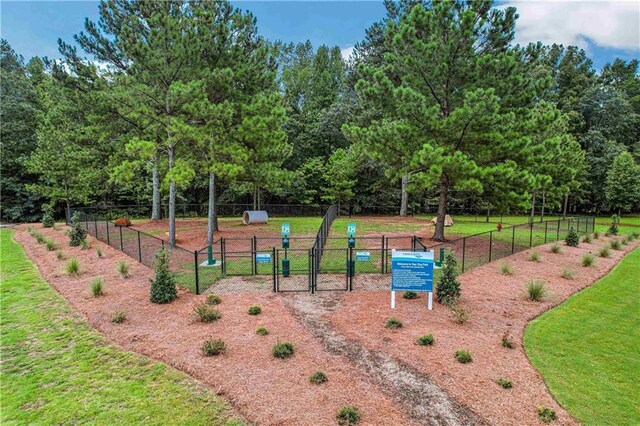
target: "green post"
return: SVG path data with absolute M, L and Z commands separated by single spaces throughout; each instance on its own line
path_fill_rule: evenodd
M 215 265 L 216 261 L 213 257 L 213 250 L 212 245 L 209 245 L 207 251 L 207 265 L 212 266 L 210 265 Z
M 290 263 L 289 259 L 285 257 L 286 258 L 282 259 L 282 272 L 284 277 L 289 277 L 290 275 Z
M 439 260 L 436 260 L 435 265 L 441 268 L 444 261 L 445 253 L 445 248 L 443 247 L 441 247 L 439 251 Z

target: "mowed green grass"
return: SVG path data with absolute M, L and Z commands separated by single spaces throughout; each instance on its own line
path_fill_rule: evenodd
M 540 372 L 554 396 L 573 416 L 586 425 L 640 425 L 640 326 L 640 249 L 635 249 L 610 273 L 592 286 L 575 295 L 562 304 L 531 322 L 525 331 L 524 340 L 526 350 L 533 364 Z
M 166 365 L 110 345 L 81 318 L 41 277 L 22 249 L 11 237 L 14 231 L 3 229 L 0 233 L 0 276 L 1 312 L 2 388 L 0 394 L 0 423 L 4 425 L 17 424 L 154 424 L 158 425 L 181 424 L 205 425 L 240 424 L 237 420 L 230 419 L 227 407 L 209 390 L 198 384 L 186 375 Z M 117 326 L 127 327 L 126 322 Z

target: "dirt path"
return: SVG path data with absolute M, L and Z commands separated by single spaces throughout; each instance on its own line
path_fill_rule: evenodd
M 361 373 L 371 378 L 411 416 L 418 424 L 433 425 L 481 425 L 486 423 L 469 410 L 454 401 L 425 374 L 396 359 L 381 351 L 369 350 L 357 342 L 349 340 L 335 330 L 326 316 L 336 310 L 340 303 L 340 295 L 334 294 L 298 295 L 289 299 L 287 305 L 293 314 L 305 327 L 313 335 L 323 343 L 324 349 L 331 353 L 347 357 L 352 364 L 359 369 Z

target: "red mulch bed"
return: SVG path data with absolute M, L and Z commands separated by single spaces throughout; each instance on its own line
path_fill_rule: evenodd
M 449 309 L 434 302 L 434 311 L 427 311 L 425 294 L 416 300 L 405 300 L 399 297 L 395 311 L 390 308 L 390 295 L 389 291 L 344 294 L 341 307 L 336 309 L 330 319 L 335 329 L 347 337 L 370 349 L 383 351 L 432 377 L 436 383 L 457 400 L 488 420 L 490 424 L 511 425 L 532 425 L 541 424 L 537 416 L 537 407 L 544 406 L 554 409 L 558 415 L 558 424 L 576 424 L 569 414 L 558 405 L 547 389 L 542 378 L 529 362 L 522 345 L 523 332 L 527 322 L 563 301 L 572 294 L 591 284 L 611 270 L 626 253 L 638 246 L 637 240 L 619 251 L 613 251 L 610 259 L 597 257 L 595 267 L 581 267 L 581 257 L 588 252 L 594 252 L 611 239 L 603 237 L 591 244 L 581 243 L 579 248 L 563 247 L 563 254 L 553 254 L 548 251 L 549 245 L 535 248 L 542 256 L 540 264 L 528 260 L 529 250 L 503 260 L 515 266 L 514 276 L 504 276 L 498 272 L 498 261 L 476 268 L 460 276 L 462 287 L 461 304 L 472 313 L 467 323 L 460 325 L 452 320 Z M 545 280 L 549 293 L 541 303 L 526 300 L 526 281 L 531 278 Z M 473 357 L 473 363 L 461 364 L 453 357 L 457 349 L 468 349 Z M 402 329 L 394 331 L 385 328 L 385 320 L 393 315 L 405 323 Z M 432 347 L 417 346 L 416 337 L 424 334 L 433 334 L 436 342 Z M 577 271 L 574 280 L 561 279 L 560 273 L 565 266 Z M 515 350 L 502 347 L 501 339 L 507 332 L 516 344 Z M 511 380 L 514 388 L 505 390 L 494 382 L 501 377 Z
M 363 424 L 386 425 L 413 424 L 376 385 L 353 369 L 346 358 L 326 353 L 318 339 L 312 337 L 283 304 L 285 296 L 266 293 L 225 294 L 219 308 L 223 317 L 214 323 L 206 324 L 199 322 L 192 313 L 194 304 L 204 301 L 206 295 L 196 296 L 181 290 L 177 300 L 167 305 L 157 305 L 149 302 L 149 281 L 152 271 L 116 250 L 89 237 L 92 249 L 86 250 L 69 247 L 63 230 L 44 229 L 32 224 L 44 235 L 55 240 L 61 246 L 66 258 L 77 256 L 82 273 L 80 277 L 69 277 L 64 272 L 65 260 L 57 260 L 54 252 L 49 252 L 25 232 L 25 226 L 18 227 L 15 237 L 38 267 L 44 278 L 69 301 L 71 305 L 85 316 L 90 324 L 118 345 L 167 363 L 195 377 L 227 399 L 242 416 L 252 423 L 275 425 L 306 425 L 333 424 L 338 410 L 345 405 L 360 406 Z M 229 348 L 224 355 L 205 358 L 199 351 L 203 341 L 210 337 L 223 339 Z M 292 358 L 285 360 L 275 359 L 271 354 L 271 347 L 278 341 L 291 341 L 297 350 Z M 96 299 L 90 294 L 89 282 L 96 275 L 105 279 L 105 295 Z M 330 380 L 320 386 L 309 383 L 308 377 L 317 370 L 324 371 Z M 131 264 L 131 278 L 122 279 L 115 268 L 121 259 Z M 123 324 L 113 324 L 110 319 L 116 310 L 125 311 L 127 318 Z M 247 315 L 247 308 L 252 305 L 261 305 L 263 314 L 257 316 Z M 266 326 L 270 333 L 266 336 L 255 335 L 257 326 Z M 104 258 L 97 258 L 95 248 L 102 247 Z

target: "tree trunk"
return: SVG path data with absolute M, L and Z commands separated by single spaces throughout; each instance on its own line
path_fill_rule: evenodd
M 160 190 L 159 175 L 157 165 L 157 158 L 153 161 L 152 170 L 152 207 L 151 220 L 160 220 Z
M 490 220 L 491 206 L 488 206 L 487 209 L 486 223 L 489 223 Z
M 407 216 L 408 204 L 408 190 L 407 192 L 408 186 L 409 176 L 407 175 L 403 175 L 402 178 L 401 193 L 401 197 L 400 216 L 405 217 Z
M 212 244 L 214 231 L 218 231 L 217 222 L 217 216 L 215 212 L 215 173 L 210 171 L 209 176 L 209 186 L 208 209 L 208 223 L 207 240 L 207 244 Z
M 529 221 L 530 223 L 533 222 L 534 218 L 535 206 L 535 202 L 536 194 L 537 193 L 533 192 L 532 197 L 532 203 L 530 215 Z
M 569 197 L 569 192 L 568 190 L 564 197 L 563 214 L 563 219 L 565 219 L 567 214 L 568 203 Z
M 449 182 L 444 172 L 443 172 L 441 176 L 440 183 L 440 192 L 438 209 L 437 220 L 434 234 L 433 239 L 437 241 L 445 241 L 444 231 L 445 219 L 447 211 L 448 197 Z
M 257 210 L 257 204 L 258 192 L 257 186 L 258 185 L 254 184 L 253 197 L 253 209 L 254 211 Z
M 542 197 L 541 214 L 540 221 L 541 223 L 544 219 L 544 216 L 546 200 L 546 192 L 544 191 L 543 190 Z
M 172 178 L 170 181 L 169 194 L 169 247 L 172 248 L 175 246 L 176 240 L 175 232 L 176 200 L 176 186 L 175 179 Z M 170 147 L 168 151 L 169 157 L 169 171 L 171 171 L 174 165 L 174 147 Z

